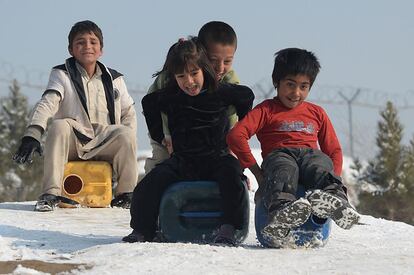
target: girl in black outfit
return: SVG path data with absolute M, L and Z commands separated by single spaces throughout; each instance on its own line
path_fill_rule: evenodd
M 169 82 L 167 88 L 161 90 L 145 96 L 142 100 L 143 111 L 151 138 L 160 143 L 164 140 L 161 112 L 166 114 L 171 135 L 173 151 L 170 158 L 158 165 L 140 181 L 134 191 L 131 209 L 131 225 L 133 232 L 122 240 L 128 242 L 136 242 L 153 241 L 156 229 L 160 201 L 165 190 L 174 182 L 193 180 L 212 180 L 218 183 L 222 199 L 223 215 L 222 225 L 214 242 L 235 245 L 234 231 L 241 228 L 243 217 L 243 196 L 244 188 L 241 178 L 242 172 L 238 160 L 230 154 L 225 140 L 229 127 L 227 111 L 229 105 L 235 106 L 239 119 L 243 118 L 252 107 L 254 96 L 250 88 L 244 86 L 231 84 L 217 84 L 214 71 L 209 62 L 204 50 L 195 37 L 189 40 L 180 40 L 170 48 L 162 71 L 167 72 Z

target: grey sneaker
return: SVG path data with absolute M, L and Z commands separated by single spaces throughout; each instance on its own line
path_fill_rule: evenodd
M 35 206 L 34 211 L 45 212 L 53 211 L 57 206 L 59 204 L 60 200 L 56 195 L 46 193 L 46 194 L 41 195 Z
M 297 199 L 298 200 L 285 204 L 280 208 L 273 211 L 269 213 L 269 221 L 267 225 L 262 229 L 262 233 L 265 238 L 269 240 L 274 240 L 275 243 L 284 238 L 288 236 L 290 229 L 297 227 L 305 223 L 308 219 L 311 213 L 311 206 L 308 200 L 304 198 Z
M 350 229 L 351 227 L 359 222 L 360 216 L 357 212 L 349 203 L 349 202 L 329 192 L 324 191 L 317 189 L 308 194 L 307 198 L 311 204 L 312 208 L 312 213 L 318 217 L 323 218 L 330 218 L 340 227 L 344 229 Z

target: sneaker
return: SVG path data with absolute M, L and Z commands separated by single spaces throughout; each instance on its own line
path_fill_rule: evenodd
M 122 238 L 122 241 L 125 242 L 131 243 L 140 242 L 146 242 L 147 240 L 144 235 L 135 230 L 133 230 L 130 234 Z
M 350 229 L 351 227 L 359 222 L 360 216 L 354 208 L 350 205 L 348 201 L 337 196 L 335 194 L 317 189 L 308 194 L 307 198 L 311 204 L 312 208 L 312 213 L 320 218 L 330 218 L 340 227 L 344 229 Z
M 220 244 L 232 246 L 236 246 L 235 231 L 235 229 L 233 225 L 228 224 L 224 224 L 222 225 L 221 225 L 216 236 L 215 237 L 213 241 L 214 244 Z
M 36 204 L 35 203 L 34 211 L 45 212 L 53 211 L 57 206 L 59 204 L 60 200 L 56 195 L 45 193 L 47 194 L 42 194 Z
M 311 213 L 311 206 L 308 200 L 301 198 L 295 201 L 286 203 L 277 209 L 270 212 L 269 215 L 269 221 L 267 225 L 261 231 L 263 236 L 268 240 L 272 240 L 276 243 L 280 240 L 287 237 L 291 229 L 299 226 L 305 223 L 308 219 Z
M 111 207 L 118 207 L 128 209 L 130 209 L 133 193 L 131 192 L 129 193 L 123 193 L 116 196 L 115 197 L 111 202 Z

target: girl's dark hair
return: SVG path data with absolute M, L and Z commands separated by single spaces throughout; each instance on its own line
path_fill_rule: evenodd
M 298 75 L 300 74 L 308 76 L 310 79 L 311 85 L 313 84 L 320 69 L 320 64 L 315 54 L 309 51 L 303 49 L 295 48 L 287 48 L 277 52 L 275 55 L 275 59 L 274 66 L 272 74 L 272 78 L 273 82 L 276 87 L 280 84 L 280 81 L 289 75 Z
M 91 32 L 96 35 L 100 42 L 101 50 L 103 47 L 103 35 L 101 29 L 93 22 L 89 20 L 84 20 L 86 21 L 81 21 L 74 24 L 70 31 L 68 36 L 69 48 L 72 48 L 74 39 L 76 35 L 81 34 L 87 33 L 91 33 Z
M 171 46 L 167 54 L 166 60 L 161 71 L 157 72 L 153 76 L 157 76 L 164 72 L 167 74 L 167 86 L 178 86 L 178 85 L 175 79 L 175 74 L 178 74 L 188 70 L 189 66 L 193 65 L 199 67 L 203 71 L 204 79 L 204 88 L 208 88 L 210 90 L 215 90 L 219 86 L 215 76 L 215 72 L 208 58 L 204 48 L 198 41 L 197 37 L 191 37 L 187 40 L 181 39 Z

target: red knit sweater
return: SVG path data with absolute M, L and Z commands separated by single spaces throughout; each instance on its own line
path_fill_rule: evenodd
M 334 167 L 334 171 L 336 175 L 341 175 L 343 158 L 342 154 L 342 150 L 331 122 L 323 108 L 317 105 L 308 102 L 304 102 L 293 109 L 285 108 L 276 96 L 275 98 L 263 101 L 252 110 L 240 121 L 233 128 L 229 133 L 227 137 L 227 142 L 230 148 L 237 156 L 243 168 L 251 167 L 257 162 L 251 152 L 248 141 L 255 133 L 261 145 L 263 159 L 272 151 L 279 148 L 309 148 L 320 149 L 332 159 Z

